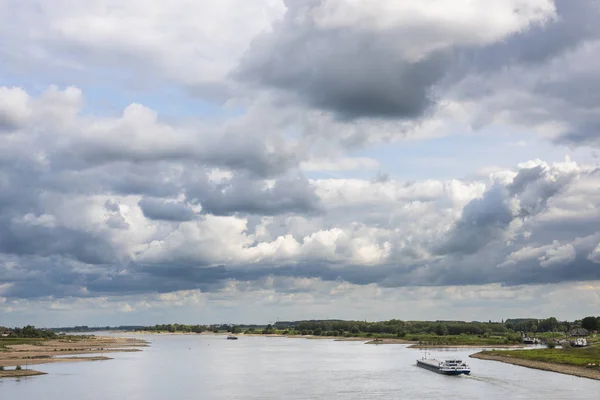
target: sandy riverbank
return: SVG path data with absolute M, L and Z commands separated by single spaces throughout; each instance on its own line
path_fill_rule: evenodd
M 61 362 L 70 362 L 91 361 L 108 360 L 111 358 L 103 356 L 104 353 L 125 352 L 134 352 L 141 351 L 140 347 L 147 347 L 147 342 L 139 339 L 110 337 L 100 337 L 90 336 L 83 339 L 71 339 L 63 338 L 41 341 L 35 344 L 25 344 L 7 345 L 6 350 L 0 352 L 0 366 L 20 366 Z M 78 357 L 76 356 L 76 355 L 103 354 L 94 356 Z
M 565 374 L 591 379 L 600 380 L 600 369 L 595 369 L 570 365 L 552 363 L 539 361 L 519 359 L 517 358 L 498 355 L 494 355 L 485 353 L 477 353 L 470 355 L 470 357 L 479 359 L 497 361 L 524 367 L 548 371 Z
M 41 375 L 45 375 L 47 373 L 43 372 L 34 370 L 26 369 L 28 370 L 8 370 L 0 371 L 0 378 L 17 378 L 31 376 Z

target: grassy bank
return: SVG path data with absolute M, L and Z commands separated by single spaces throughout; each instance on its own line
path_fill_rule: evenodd
M 497 361 L 525 367 L 565 374 L 591 379 L 600 380 L 600 348 L 596 346 L 586 348 L 568 349 L 541 349 L 525 350 L 503 351 L 484 351 L 470 355 L 470 357 L 487 360 Z
M 539 361 L 557 364 L 570 365 L 585 367 L 595 365 L 595 368 L 600 368 L 600 346 L 595 345 L 585 348 L 559 349 L 539 349 L 525 350 L 503 351 L 494 350 L 481 352 L 484 354 L 500 356 L 507 358 L 513 358 L 525 360 Z

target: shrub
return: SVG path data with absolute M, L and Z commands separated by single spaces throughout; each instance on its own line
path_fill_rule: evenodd
M 19 366 L 16 366 L 15 370 L 20 371 L 22 369 L 21 366 L 17 365 Z
M 554 349 L 556 347 L 556 343 L 553 341 L 551 340 L 547 342 L 547 347 L 551 349 Z
M 0 371 L 4 371 L 4 367 L 2 366 L 0 366 Z

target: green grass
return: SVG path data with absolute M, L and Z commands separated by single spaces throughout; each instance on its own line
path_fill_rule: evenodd
M 501 351 L 496 350 L 492 351 L 485 351 L 482 353 L 527 360 L 541 361 L 559 364 L 563 364 L 581 366 L 588 366 L 588 364 L 593 364 L 600 365 L 600 346 L 590 346 L 585 348 L 573 348 L 568 350 L 555 348 L 556 349 L 541 349 L 523 350 Z

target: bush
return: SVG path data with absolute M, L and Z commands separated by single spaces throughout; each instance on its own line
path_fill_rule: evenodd
M 547 342 L 547 347 L 551 349 L 554 349 L 556 347 L 556 343 L 553 341 L 551 340 Z
M 397 337 L 398 337 L 402 338 L 406 336 L 406 332 L 404 331 L 400 331 L 397 333 Z
M 0 366 L 0 371 L 4 371 L 4 367 L 2 366 Z
M 20 371 L 22 369 L 21 366 L 16 366 L 15 370 Z
M 568 342 L 566 341 L 562 343 L 562 346 L 563 350 L 571 350 L 572 348 L 571 344 Z

